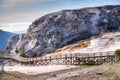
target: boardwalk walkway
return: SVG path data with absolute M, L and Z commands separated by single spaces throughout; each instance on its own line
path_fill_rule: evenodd
M 83 53 L 67 54 L 61 54 L 53 56 L 47 56 L 32 58 L 28 58 L 18 57 L 7 55 L 0 55 L 0 59 L 12 59 L 10 60 L 14 61 L 14 63 L 19 63 L 25 65 L 36 65 L 34 66 L 39 65 L 73 65 L 88 64 L 100 64 L 112 62 L 118 62 L 118 59 L 115 57 L 114 52 L 103 52 L 99 53 L 92 53 L 86 54 L 88 53 Z

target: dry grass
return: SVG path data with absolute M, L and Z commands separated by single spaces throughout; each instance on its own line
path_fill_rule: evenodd
M 111 64 L 113 65 L 109 64 L 103 64 L 105 65 L 101 65 L 97 67 L 84 69 L 83 70 L 73 71 L 72 72 L 60 75 L 59 75 L 56 77 L 50 78 L 46 80 L 120 80 L 120 67 L 119 69 L 120 64 Z

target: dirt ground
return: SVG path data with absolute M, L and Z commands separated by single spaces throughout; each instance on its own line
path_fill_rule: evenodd
M 57 71 L 45 73 L 43 73 L 35 75 L 28 75 L 23 73 L 15 72 L 0 72 L 0 80 L 120 80 L 120 64 L 105 64 L 103 65 L 82 65 L 74 68 L 68 69 Z

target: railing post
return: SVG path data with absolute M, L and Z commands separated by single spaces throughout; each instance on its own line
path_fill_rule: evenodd
M 30 56 L 29 58 L 29 66 L 31 66 L 30 62 L 31 62 Z
M 46 65 L 47 60 L 45 55 L 44 65 Z
M 65 53 L 65 64 L 67 64 L 67 55 Z
M 81 57 L 80 59 L 80 53 L 78 53 L 78 65 L 80 65 L 80 61 Z
M 100 52 L 100 59 L 99 60 L 100 64 L 103 64 L 103 61 L 102 52 Z
M 63 61 L 62 54 L 60 54 L 60 57 L 61 61 L 60 59 L 60 64 L 63 64 Z
M 78 54 L 77 56 L 78 53 L 75 54 L 76 62 L 75 64 L 78 65 Z
M 49 64 L 51 64 L 51 56 L 49 56 L 49 60 L 50 60 Z
M 109 63 L 109 53 L 107 51 L 107 63 Z
M 73 61 L 72 58 L 72 54 L 70 52 L 70 61 L 71 59 L 70 63 L 72 66 Z
M 36 62 L 35 63 L 37 66 L 37 60 L 38 62 L 37 58 L 39 57 L 36 57 Z

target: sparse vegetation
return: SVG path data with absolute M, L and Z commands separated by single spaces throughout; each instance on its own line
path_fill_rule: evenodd
M 0 72 L 0 80 L 26 80 L 25 76 L 26 78 L 27 76 L 21 73 L 17 72 Z
M 115 56 L 120 59 L 120 49 L 117 49 L 115 52 Z
M 8 54 L 11 54 L 9 51 Z
M 52 79 L 56 80 L 58 79 L 59 80 L 90 80 L 88 79 L 95 80 L 118 80 L 120 79 L 119 77 L 120 71 L 119 66 L 120 64 L 114 64 L 110 65 L 108 64 L 106 65 L 100 65 L 102 66 L 94 65 L 81 65 L 78 67 L 69 69 L 63 70 L 52 72 L 40 74 L 34 75 L 27 75 L 22 73 L 16 72 L 1 72 L 0 75 L 0 80 L 47 80 L 45 79 L 54 80 Z M 63 77 L 58 76 L 60 75 Z
M 23 57 L 25 57 L 25 50 L 23 49 L 22 48 L 20 56 Z
M 16 47 L 15 52 L 18 53 L 19 53 L 18 48 L 19 47 Z
M 75 68 L 62 70 L 58 71 L 45 73 L 41 74 L 33 75 L 31 74 L 27 75 L 23 73 L 15 72 L 0 72 L 0 76 L 1 74 L 0 79 L 1 80 L 46 80 L 48 78 L 53 77 L 57 77 L 57 75 L 59 75 L 74 71 L 76 71 L 88 68 L 97 67 L 97 65 L 92 65 L 94 66 L 88 65 L 80 65 L 80 66 Z

